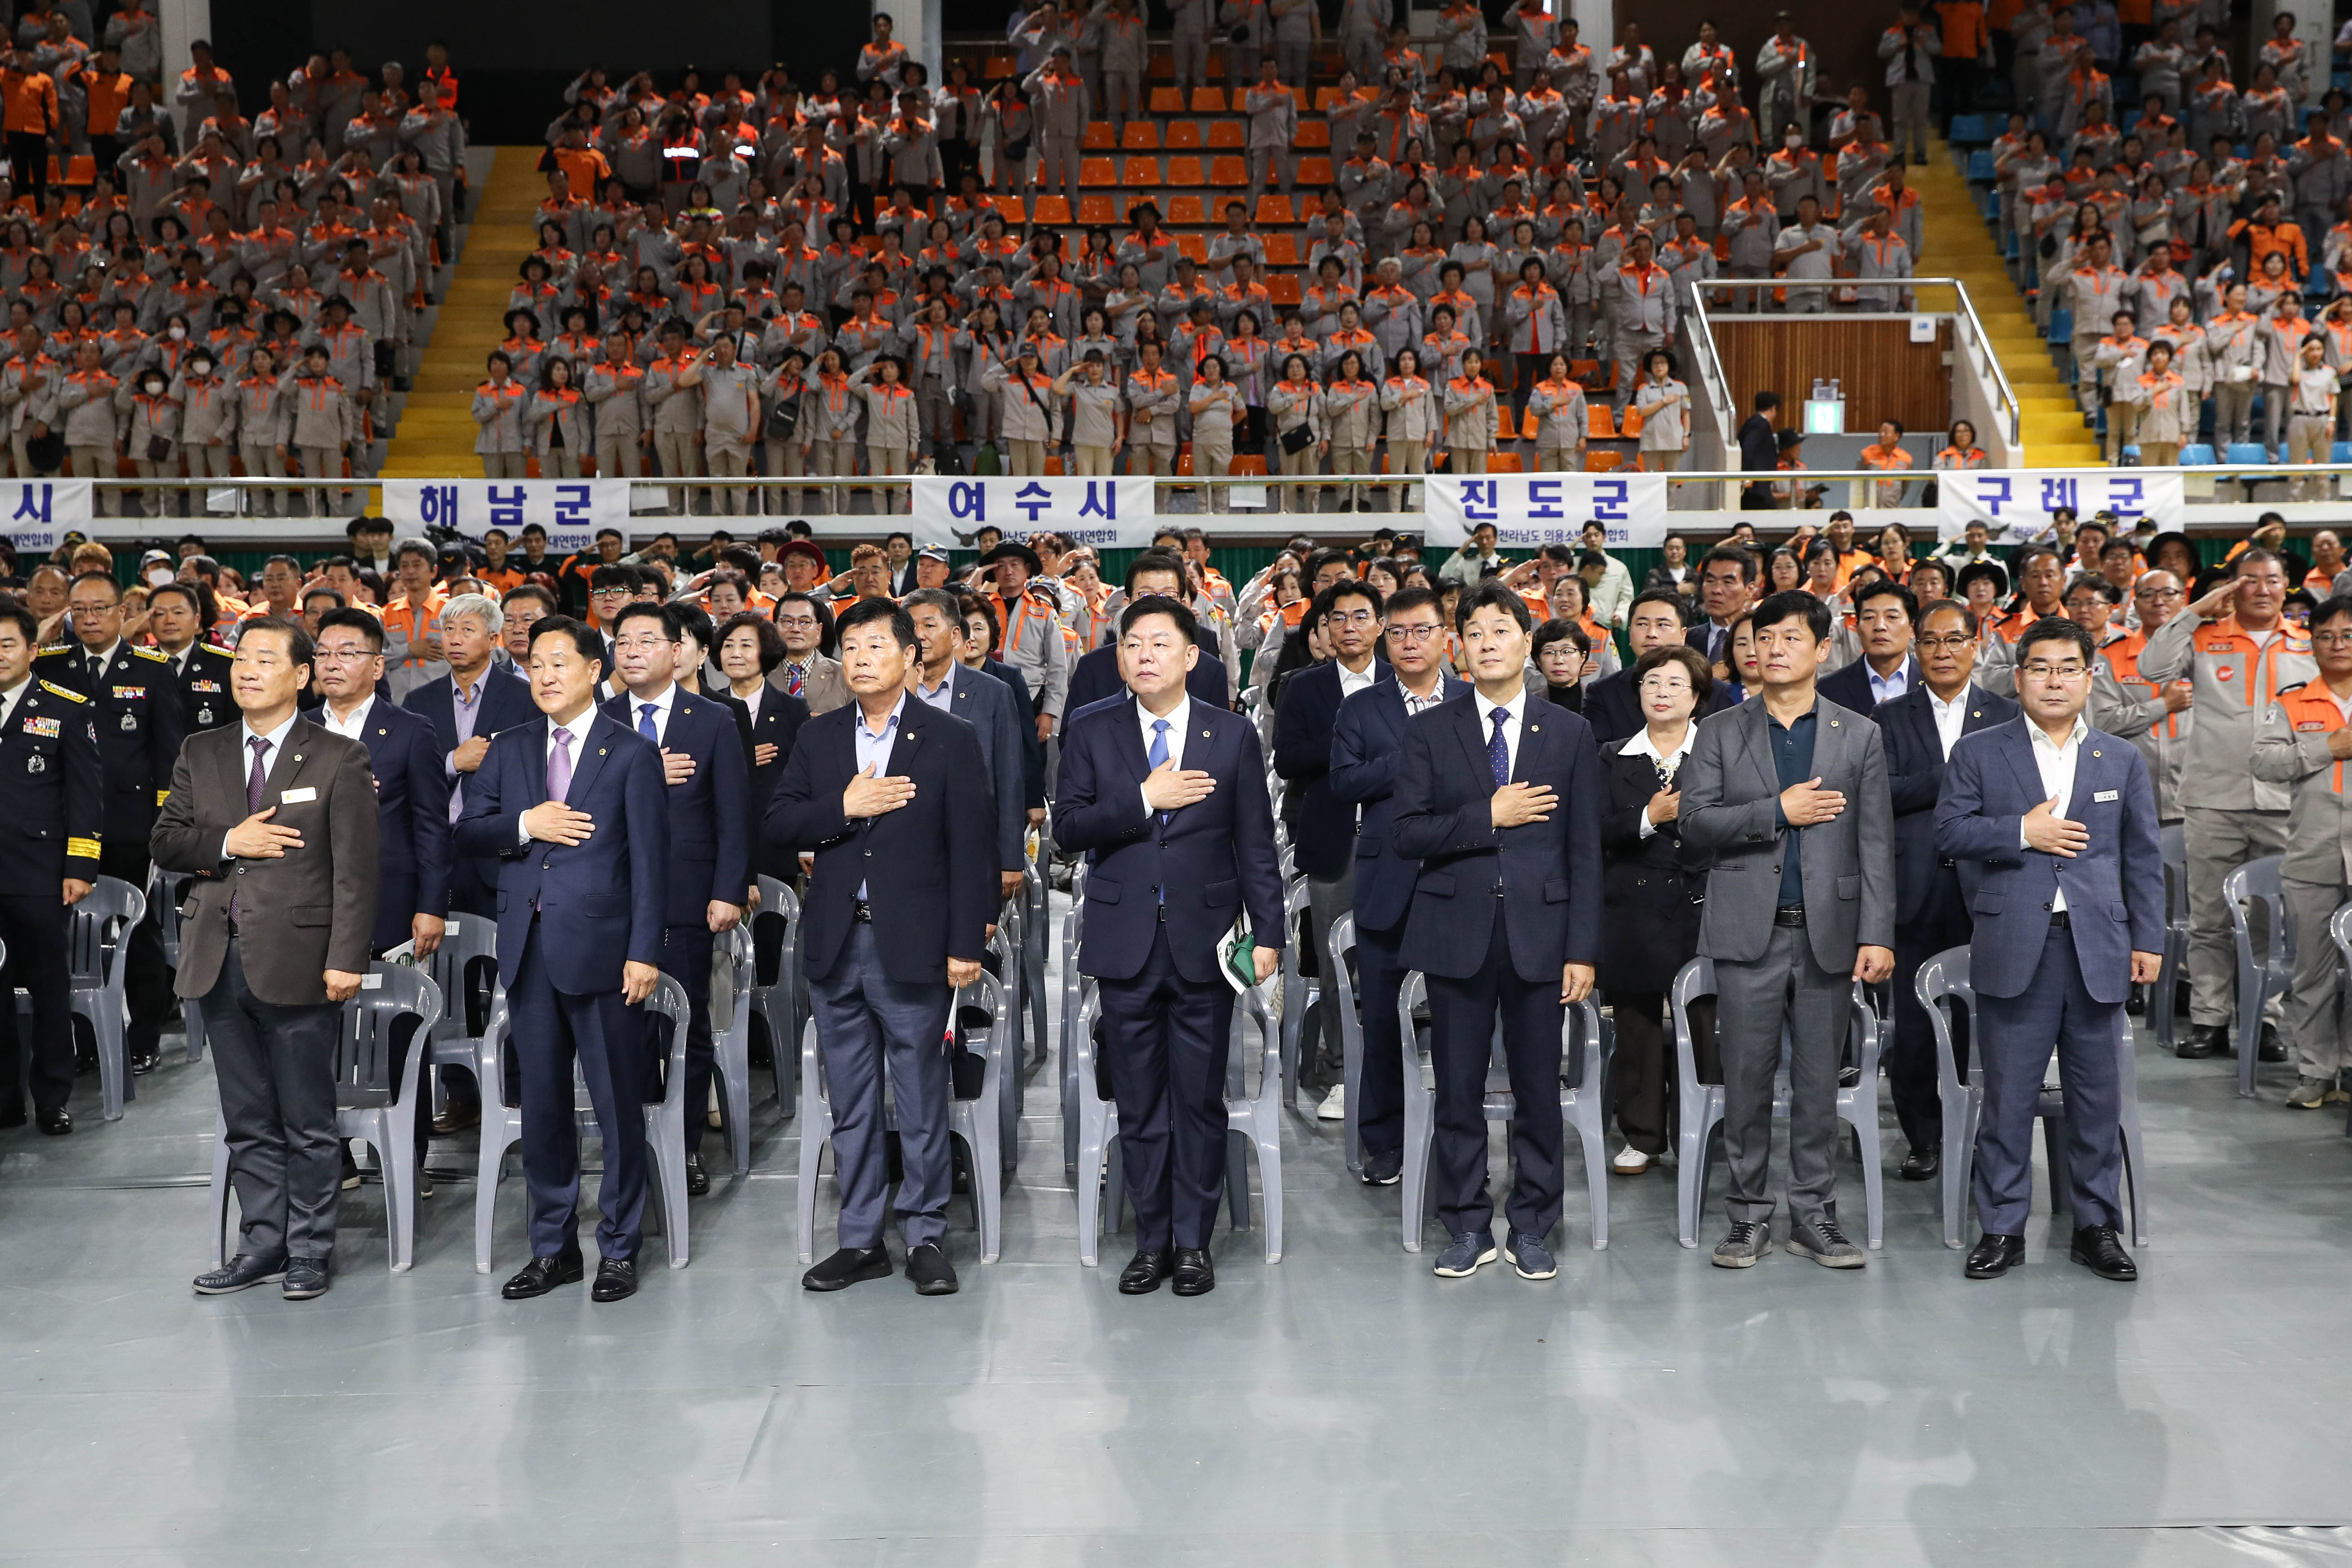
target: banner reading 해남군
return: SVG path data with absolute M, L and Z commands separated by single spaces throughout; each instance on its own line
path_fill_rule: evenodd
M 93 515 L 93 484 L 89 479 L 37 479 L 0 480 L 0 527 L 20 554 L 52 551 L 66 531 L 89 531 Z
M 590 547 L 598 529 L 617 529 L 626 541 L 630 525 L 630 481 L 624 479 L 524 479 L 517 480 L 388 479 L 381 481 L 384 516 L 396 524 L 448 528 L 474 539 L 497 527 L 513 537 L 524 525 L 536 522 L 547 531 L 551 552 L 568 552 Z
M 1584 472 L 1476 475 L 1433 475 L 1419 481 L 1425 489 L 1429 544 L 1449 546 L 1467 542 L 1472 530 L 1484 522 L 1495 525 L 1502 547 L 1532 550 L 1549 543 L 1578 544 L 1583 527 L 1597 520 L 1607 529 L 1610 546 L 1658 548 L 1669 529 L 1665 474 L 1620 471 L 1605 474 Z
M 1066 536 L 1072 543 L 1098 549 L 1147 547 L 1160 519 L 1155 514 L 1153 480 L 1148 476 L 1071 477 L 977 476 L 961 477 L 917 476 L 911 482 L 914 530 L 920 538 L 951 538 L 969 544 L 983 526 L 993 526 L 1011 538 L 1020 538 L 1046 528 Z M 842 519 L 860 524 L 860 532 L 871 532 L 875 519 Z M 811 519 L 822 531 L 823 519 Z
M 2053 510 L 2069 507 L 2082 521 L 2103 510 L 2113 512 L 2126 532 L 2145 519 L 2161 531 L 2184 526 L 2185 493 L 2182 475 L 2115 470 L 1984 470 L 1946 471 L 1938 474 L 1938 535 L 1947 541 L 1961 539 L 1970 522 L 1984 523 L 1994 543 L 2021 543 L 2050 536 Z

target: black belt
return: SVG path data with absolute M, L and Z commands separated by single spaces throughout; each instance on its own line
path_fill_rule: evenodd
M 2070 912 L 2063 910 L 2055 910 L 2051 913 L 2050 924 L 2053 929 L 2071 930 Z
M 1801 906 L 1778 906 L 1774 912 L 1774 922 L 1776 926 L 1793 927 L 1804 927 L 1807 923 L 1805 909 Z
M 870 923 L 873 917 L 870 902 L 865 899 L 855 899 L 853 902 L 851 918 L 856 922 Z

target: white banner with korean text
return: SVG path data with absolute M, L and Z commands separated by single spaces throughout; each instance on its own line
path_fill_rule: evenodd
M 561 554 L 590 548 L 599 529 L 617 529 L 626 543 L 630 530 L 630 482 L 625 479 L 388 479 L 382 480 L 383 515 L 397 526 L 447 528 L 477 540 L 494 527 L 514 538 L 526 524 L 536 523 L 547 531 L 549 552 Z
M 93 482 L 85 479 L 0 479 L 0 526 L 20 555 L 46 554 L 54 550 L 65 531 L 90 532 L 93 512 Z
M 1150 477 L 918 476 L 912 479 L 912 531 L 923 542 L 971 546 L 982 527 L 993 526 L 1009 538 L 1019 539 L 1045 529 L 1065 535 L 1073 544 L 1099 548 L 1145 548 L 1160 519 L 1155 516 L 1153 485 Z M 831 533 L 869 537 L 896 521 L 854 516 L 809 518 L 820 537 Z
M 1622 471 L 1477 475 L 1432 475 L 1425 480 L 1428 544 L 1451 547 L 1467 542 L 1473 529 L 1486 522 L 1496 527 L 1500 549 L 1531 551 L 1550 543 L 1579 545 L 1582 528 L 1595 520 L 1604 524 L 1610 547 L 1658 548 L 1670 530 L 1665 474 Z
M 1971 522 L 1986 525 L 1992 544 L 2020 544 L 2052 538 L 2053 511 L 2071 508 L 2078 521 L 2087 521 L 2101 510 L 2113 512 L 2126 532 L 2133 531 L 2144 519 L 2159 531 L 2183 528 L 2186 518 L 2184 481 L 2180 473 L 2140 473 L 2131 469 L 2105 470 L 1948 470 L 1938 475 L 1937 522 L 1940 540 L 1959 541 Z

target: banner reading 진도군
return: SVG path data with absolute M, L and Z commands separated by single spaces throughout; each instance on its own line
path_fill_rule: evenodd
M 2135 530 L 2144 519 L 2160 531 L 2182 528 L 2185 517 L 2185 493 L 2182 475 L 2115 470 L 1949 470 L 1938 473 L 1938 538 L 1947 541 L 1959 540 L 1970 523 L 1984 523 L 1994 544 L 2019 544 L 2051 538 L 2053 511 L 2070 508 L 2080 521 L 2104 510 L 2114 513 L 2124 532 Z
M 1610 473 L 1571 472 L 1478 475 L 1433 475 L 1418 481 L 1426 491 L 1427 541 L 1431 545 L 1452 546 L 1466 542 L 1476 526 L 1493 524 L 1502 547 L 1530 551 L 1552 543 L 1577 545 L 1586 524 L 1597 521 L 1606 528 L 1610 547 L 1659 548 L 1669 530 L 1666 474 L 1622 470 Z

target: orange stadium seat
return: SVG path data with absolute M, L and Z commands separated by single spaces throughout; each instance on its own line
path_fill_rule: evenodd
M 1262 237 L 1268 266 L 1276 268 L 1294 268 L 1300 265 L 1300 258 L 1296 237 L 1288 233 L 1277 233 Z
M 1114 199 L 1110 195 L 1088 194 L 1081 196 L 1077 222 L 1088 227 L 1110 225 L 1115 219 Z
M 1020 226 L 1026 222 L 1024 204 L 1021 196 L 1010 195 L 1000 195 L 992 198 L 995 211 L 1003 217 L 1009 227 Z
M 1328 112 L 1339 100 L 1339 95 L 1336 87 L 1326 87 L 1316 89 L 1312 110 L 1317 113 Z
M 1612 408 L 1605 403 L 1588 406 L 1588 439 L 1611 440 L 1618 438 Z
M 1239 188 L 1247 185 L 1247 175 L 1244 159 L 1234 156 L 1219 156 L 1211 161 L 1210 184 L 1216 186 Z
M 1166 128 L 1163 145 L 1170 151 L 1198 151 L 1202 145 L 1202 131 L 1198 121 L 1188 120 L 1172 121 Z M 1181 112 L 1181 108 L 1171 112 Z
M 1179 234 L 1176 238 L 1180 254 L 1190 258 L 1198 266 L 1205 266 L 1207 259 L 1206 237 L 1197 233 Z M 1174 203 L 1191 202 L 1194 204 L 1197 216 L 1205 216 L 1198 212 L 1198 198 L 1176 197 Z
M 1117 139 L 1110 122 L 1100 121 L 1089 121 L 1082 136 L 1082 148 L 1086 151 L 1111 150 L 1117 146 Z
M 1193 89 L 1190 106 L 1191 111 L 1196 114 L 1223 114 L 1227 112 L 1225 95 L 1223 89 L 1202 87 Z M 1213 70 L 1216 62 L 1213 59 Z
M 1603 473 L 1615 471 L 1624 466 L 1623 455 L 1614 450 L 1589 451 L 1586 462 L 1586 472 Z
M 1540 416 L 1531 407 L 1526 410 L 1521 438 L 1529 441 L 1538 440 L 1539 434 Z
M 983 68 L 983 78 L 993 80 L 1010 79 L 1014 76 L 1013 62 L 1009 56 L 992 55 L 986 58 Z
M 64 172 L 63 183 L 71 186 L 89 186 L 94 183 L 97 172 L 95 157 L 86 154 L 77 154 L 70 158 Z
M 1072 220 L 1067 200 L 1064 196 L 1041 195 L 1035 198 L 1032 212 L 1032 221 L 1037 224 L 1066 226 Z
M 1155 87 L 1150 89 L 1149 103 L 1150 111 L 1156 115 L 1171 115 L 1184 112 L 1184 100 L 1181 89 Z
M 1156 122 L 1138 120 L 1129 121 L 1121 134 L 1120 145 L 1123 150 L 1132 152 L 1156 152 L 1160 145 L 1159 128 Z
M 1270 301 L 1276 306 L 1287 308 L 1298 306 L 1303 300 L 1303 289 L 1299 279 L 1296 274 L 1275 274 L 1265 280 Z
M 1487 470 L 1490 474 L 1507 473 L 1515 474 L 1523 471 L 1520 456 L 1516 452 L 1491 451 L 1487 460 Z
M 1154 53 L 1150 59 L 1147 75 L 1153 79 L 1171 79 L 1174 74 L 1172 56 L 1164 54 Z
M 1328 149 L 1331 145 L 1330 129 L 1327 121 L 1300 121 L 1297 127 L 1293 145 L 1301 149 Z
M 1200 226 L 1208 223 L 1206 203 L 1202 196 L 1195 195 L 1171 194 L 1169 199 L 1167 220 L 1171 226 Z
M 1189 477 L 1192 476 L 1192 444 L 1187 442 L 1182 444 L 1174 467 L 1174 474 L 1178 477 Z
M 1255 217 L 1256 223 L 1261 226 L 1291 226 L 1298 222 L 1289 195 L 1266 191 L 1259 196 Z M 1245 182 L 1236 181 L 1231 183 L 1241 184 Z
M 1261 454 L 1236 454 L 1230 462 L 1229 472 L 1232 476 L 1263 478 L 1267 474 L 1266 458 Z
M 1319 189 L 1334 184 L 1333 162 L 1328 156 L 1315 156 L 1299 159 L 1296 181 L 1298 184 Z
M 1114 186 L 1119 183 L 1114 159 L 1087 157 L 1081 159 L 1079 182 L 1082 187 L 1104 187 Z
M 1212 150 L 1240 151 L 1245 148 L 1245 128 L 1240 121 L 1228 120 L 1210 123 L 1208 130 L 1207 144 Z
M 1169 158 L 1165 184 L 1176 186 L 1199 186 L 1207 184 L 1202 160 L 1196 157 L 1184 156 Z
M 1157 188 L 1161 183 L 1160 159 L 1150 156 L 1135 155 L 1127 157 L 1122 167 L 1121 184 L 1129 187 Z
M 1048 456 L 1045 459 L 1045 473 L 1046 477 L 1058 477 L 1063 475 L 1065 471 L 1062 458 L 1057 456 Z

